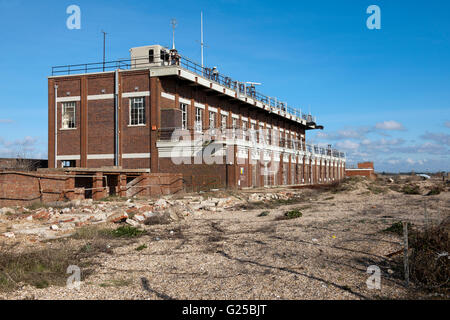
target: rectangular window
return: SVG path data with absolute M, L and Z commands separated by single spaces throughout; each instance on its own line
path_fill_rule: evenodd
M 216 114 L 213 112 L 209 112 L 209 127 L 212 129 L 216 127 L 215 121 L 216 117 Z
M 131 98 L 130 101 L 130 125 L 145 125 L 145 115 L 144 100 L 143 96 L 138 98 Z
M 221 118 L 221 124 L 222 134 L 226 134 L 227 122 L 227 117 L 226 115 L 222 115 Z
M 187 112 L 188 108 L 188 105 L 183 103 L 180 103 L 180 108 L 182 116 L 181 126 L 183 130 L 186 130 L 187 128 L 188 116 Z
M 202 132 L 202 109 L 200 108 L 196 108 L 195 128 L 195 130 L 198 132 Z
M 233 118 L 232 121 L 232 138 L 236 138 L 237 121 L 239 119 Z
M 242 132 L 243 138 L 243 140 L 247 140 L 247 131 L 248 125 L 247 121 L 243 121 L 242 123 L 242 127 L 243 133 Z
M 151 49 L 149 51 L 149 63 L 153 63 L 154 61 L 154 51 L 155 50 Z
M 253 123 L 251 124 L 250 135 L 250 140 L 254 143 L 256 143 L 256 135 L 255 124 Z
M 265 143 L 264 138 L 264 124 L 260 124 L 259 126 L 259 130 L 258 137 L 259 143 Z
M 62 128 L 65 129 L 71 129 L 76 128 L 75 113 L 76 103 L 74 102 L 67 102 L 62 104 Z
M 65 168 L 71 168 L 76 167 L 76 161 L 74 160 L 66 160 L 62 161 L 62 167 Z

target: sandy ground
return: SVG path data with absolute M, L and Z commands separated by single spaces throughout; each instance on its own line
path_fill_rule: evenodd
M 274 209 L 232 210 L 194 214 L 182 221 L 165 225 L 144 226 L 149 234 L 131 241 L 124 241 L 122 245 L 114 248 L 112 254 L 102 253 L 94 258 L 98 265 L 93 273 L 86 277 L 78 290 L 55 286 L 44 289 L 38 289 L 27 285 L 13 292 L 0 293 L 0 298 L 7 299 L 392 299 L 419 298 L 424 296 L 413 290 L 406 290 L 402 276 L 391 259 L 385 256 L 402 248 L 402 240 L 400 236 L 382 231 L 396 221 L 407 220 L 418 226 L 424 225 L 424 209 L 425 201 L 430 221 L 435 223 L 450 215 L 450 195 L 448 191 L 435 196 L 407 195 L 387 189 L 386 193 L 375 194 L 367 189 L 368 182 L 360 182 L 353 190 L 337 192 L 304 189 L 296 190 L 302 197 L 302 202 Z M 381 288 L 369 290 L 366 283 L 369 276 L 367 267 L 375 265 L 381 269 Z M 288 220 L 276 219 L 287 210 L 297 208 L 304 214 L 300 218 Z M 248 190 L 241 194 L 263 192 L 268 190 Z M 135 249 L 143 243 L 148 247 L 140 252 Z M 269 211 L 268 216 L 258 217 L 261 211 Z M 270 192 L 283 191 L 270 188 Z

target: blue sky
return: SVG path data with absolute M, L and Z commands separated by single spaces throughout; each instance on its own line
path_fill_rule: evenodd
M 0 158 L 20 154 L 41 158 L 47 157 L 47 78 L 51 71 L 51 66 L 102 61 L 102 29 L 107 30 L 107 60 L 127 58 L 131 47 L 157 43 L 168 46 L 171 42 L 171 18 L 177 18 L 176 45 L 182 55 L 200 61 L 200 10 L 204 11 L 206 64 L 218 67 L 220 72 L 239 80 L 261 82 L 260 91 L 270 96 L 276 96 L 292 105 L 312 113 L 326 129 L 307 133 L 307 140 L 321 144 L 330 144 L 347 152 L 349 164 L 364 160 L 373 160 L 377 171 L 415 170 L 420 171 L 450 170 L 450 18 L 450 1 L 382 1 L 378 0 L 310 1 L 272 1 L 220 0 L 198 1 L 48 1 L 0 0 L 0 27 L 2 38 L 0 54 Z M 370 30 L 366 27 L 367 7 L 374 4 L 381 8 L 381 30 Z M 81 8 L 81 30 L 68 30 L 66 8 L 73 3 Z

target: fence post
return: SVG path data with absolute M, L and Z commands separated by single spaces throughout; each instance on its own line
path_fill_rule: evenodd
M 408 224 L 407 222 L 403 222 L 403 226 L 404 246 L 404 265 L 405 283 L 406 287 L 409 287 L 409 270 L 408 251 Z

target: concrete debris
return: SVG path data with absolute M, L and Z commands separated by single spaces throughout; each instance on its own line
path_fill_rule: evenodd
M 2 236 L 9 238 L 15 238 L 15 234 L 12 232 L 7 232 L 2 234 L 4 235 Z
M 126 219 L 126 221 L 125 222 L 130 225 L 134 227 L 136 227 L 140 226 L 140 223 L 134 220 L 130 219 Z
M 34 209 L 23 207 L 8 207 L 0 209 L 0 226 L 5 226 L 2 232 L 11 230 L 15 232 L 0 233 L 3 237 L 31 236 L 46 239 L 52 239 L 60 237 L 65 237 L 74 232 L 76 228 L 105 223 L 125 223 L 137 227 L 145 224 L 147 225 L 178 222 L 190 217 L 194 217 L 212 212 L 225 212 L 237 205 L 249 202 L 269 201 L 276 199 L 289 199 L 290 193 L 255 193 L 239 198 L 233 196 L 223 197 L 213 197 L 205 193 L 201 195 L 188 195 L 182 198 L 174 199 L 170 196 L 165 196 L 156 200 L 134 199 L 100 202 L 94 202 L 90 199 L 84 200 L 76 200 L 69 202 L 60 202 Z

